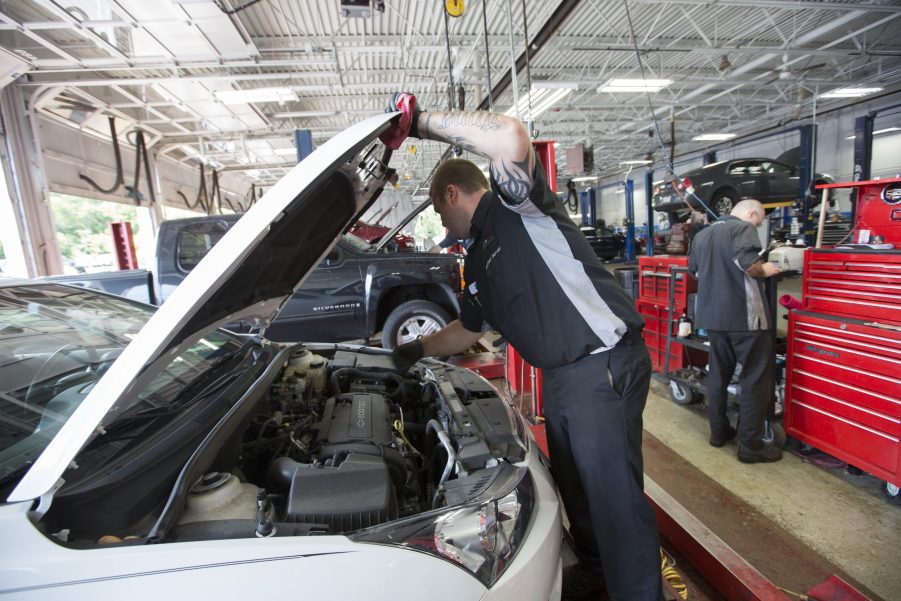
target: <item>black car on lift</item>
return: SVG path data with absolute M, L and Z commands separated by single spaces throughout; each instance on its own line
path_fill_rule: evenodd
M 798 167 L 768 158 L 741 158 L 709 164 L 687 172 L 679 179 L 664 182 L 654 188 L 652 202 L 655 211 L 666 212 L 686 213 L 690 210 L 704 211 L 698 198 L 717 215 L 728 214 L 737 202 L 744 198 L 755 198 L 764 204 L 795 200 L 798 195 L 800 175 Z M 830 176 L 816 173 L 808 193 L 813 194 L 815 185 L 833 182 Z

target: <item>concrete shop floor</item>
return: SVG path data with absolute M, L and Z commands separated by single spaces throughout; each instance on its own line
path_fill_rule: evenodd
M 709 432 L 703 403 L 683 407 L 670 400 L 665 381 L 655 374 L 644 415 L 645 440 L 644 449 L 646 474 L 689 510 L 775 584 L 801 593 L 835 573 L 847 580 L 873 599 L 901 600 L 901 568 L 897 565 L 899 537 L 901 533 L 901 507 L 890 505 L 880 494 L 880 481 L 866 474 L 855 476 L 840 468 L 824 469 L 787 450 L 780 463 L 744 465 L 736 459 L 737 446 L 734 441 L 719 449 L 708 445 Z
M 798 454 L 787 449 L 780 463 L 747 465 L 737 461 L 735 440 L 718 449 L 708 445 L 709 430 L 703 402 L 685 406 L 671 401 L 664 377 L 654 374 L 645 410 L 643 451 L 646 477 L 650 478 L 773 583 L 788 590 L 803 593 L 835 574 L 848 582 L 874 601 L 901 601 L 901 573 L 896 560 L 901 525 L 901 507 L 890 505 L 880 493 L 881 482 L 868 474 L 852 475 L 841 467 L 827 469 L 807 461 Z M 691 568 L 676 565 L 688 578 L 691 599 L 720 599 Z M 531 415 L 531 400 L 528 394 L 514 397 L 524 415 Z

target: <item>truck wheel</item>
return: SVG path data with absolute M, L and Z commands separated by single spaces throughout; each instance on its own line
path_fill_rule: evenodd
M 450 318 L 446 311 L 438 305 L 432 302 L 424 300 L 411 300 L 403 303 L 396 307 L 388 316 L 383 327 L 381 339 L 383 348 L 392 349 L 401 344 L 415 340 L 421 337 L 438 331 L 450 322 Z

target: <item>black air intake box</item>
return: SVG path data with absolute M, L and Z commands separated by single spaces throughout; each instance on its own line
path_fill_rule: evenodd
M 382 458 L 351 453 L 338 467 L 313 466 L 282 459 L 278 469 L 283 475 L 292 463 L 295 467 L 288 496 L 286 522 L 327 524 L 331 533 L 347 532 L 376 525 L 397 518 L 397 504 L 394 490 L 387 467 Z

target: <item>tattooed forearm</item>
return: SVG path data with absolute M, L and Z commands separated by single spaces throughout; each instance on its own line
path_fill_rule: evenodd
M 504 160 L 492 162 L 490 167 L 493 178 L 506 199 L 510 202 L 517 204 L 528 199 L 533 182 L 532 175 L 534 164 L 534 154 L 530 149 L 524 160 L 520 162 Z
M 437 131 L 466 127 L 471 127 L 476 128 L 483 132 L 487 132 L 500 129 L 501 124 L 497 114 L 483 111 L 468 112 L 445 113 L 436 125 Z
M 495 132 L 501 128 L 503 124 L 496 114 L 481 111 L 477 112 L 441 113 L 424 113 L 419 124 L 419 136 L 429 139 L 444 141 L 459 145 L 471 150 L 472 143 L 467 141 L 470 137 L 467 132 L 479 136 Z

